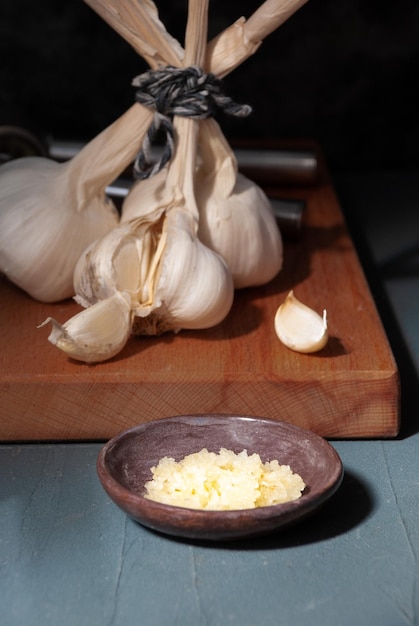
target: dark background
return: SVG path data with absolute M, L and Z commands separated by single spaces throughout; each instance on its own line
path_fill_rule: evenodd
M 415 169 L 419 163 L 419 87 L 419 0 L 310 0 L 293 17 L 269 37 L 255 55 L 225 79 L 226 92 L 239 102 L 252 104 L 253 116 L 241 121 L 224 118 L 220 119 L 227 138 L 243 137 L 258 138 L 311 137 L 320 142 L 332 171 L 368 171 L 374 169 Z M 132 49 L 81 0 L 0 0 L 0 124 L 19 124 L 47 138 L 87 141 L 122 114 L 133 102 L 132 78 L 147 68 Z M 209 34 L 214 35 L 242 15 L 248 16 L 257 8 L 260 0 L 211 0 Z M 186 0 L 157 0 L 160 15 L 168 30 L 182 41 L 186 16 Z

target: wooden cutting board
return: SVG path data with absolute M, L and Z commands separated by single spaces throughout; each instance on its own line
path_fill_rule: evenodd
M 284 267 L 276 279 L 266 286 L 236 292 L 234 305 L 227 319 L 216 328 L 198 332 L 187 331 L 157 338 L 132 338 L 122 353 L 110 362 L 91 366 L 72 361 L 47 341 L 50 328 L 36 328 L 49 315 L 63 322 L 81 309 L 72 301 L 47 305 L 34 301 L 4 278 L 0 278 L 0 440 L 104 440 L 131 426 L 157 418 L 187 413 L 231 413 L 264 416 L 293 423 L 329 438 L 393 437 L 399 430 L 399 379 L 396 365 L 326 169 L 321 166 L 317 185 L 298 188 L 276 188 L 268 190 L 274 195 L 304 199 L 306 203 L 301 238 L 285 243 Z M 319 312 L 327 308 L 330 339 L 323 352 L 311 355 L 298 354 L 286 348 L 276 337 L 273 326 L 274 314 L 291 288 L 299 299 Z

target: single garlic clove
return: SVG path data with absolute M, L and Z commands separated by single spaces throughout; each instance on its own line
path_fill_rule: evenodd
M 280 305 L 275 315 L 274 322 L 275 332 L 282 343 L 292 350 L 303 353 L 312 353 L 321 350 L 326 344 L 328 340 L 328 335 L 326 314 L 326 310 L 323 311 L 323 316 L 321 316 L 315 311 L 298 300 L 291 290 L 283 304 Z
M 96 363 L 110 359 L 122 350 L 131 334 L 132 318 L 129 298 L 118 291 L 109 298 L 100 301 L 72 317 L 62 325 L 50 316 L 39 327 L 51 322 L 53 327 L 48 339 L 51 343 L 63 351 L 71 358 L 88 363 Z

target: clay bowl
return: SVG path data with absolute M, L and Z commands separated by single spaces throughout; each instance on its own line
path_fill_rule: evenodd
M 181 537 L 204 540 L 228 540 L 269 533 L 284 527 L 310 514 L 333 494 L 339 486 L 343 475 L 342 463 L 335 449 L 323 438 L 309 431 L 287 423 L 270 419 L 246 416 L 209 414 L 170 417 L 148 422 L 117 435 L 102 448 L 97 461 L 97 469 L 100 481 L 108 495 L 124 512 L 144 526 L 163 533 Z M 203 448 L 218 453 L 222 446 L 237 453 L 246 448 L 248 454 L 258 453 L 263 462 L 276 459 L 282 464 L 288 464 L 294 472 L 300 474 L 307 486 L 299 499 L 288 503 L 251 509 L 228 511 L 204 511 L 161 504 L 143 497 L 145 483 L 152 478 L 150 467 L 157 465 L 162 457 L 169 456 L 178 461 L 188 454 L 199 451 Z

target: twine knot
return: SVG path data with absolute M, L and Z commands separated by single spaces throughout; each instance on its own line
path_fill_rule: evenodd
M 181 68 L 168 66 L 154 70 L 150 70 L 136 77 L 131 84 L 137 88 L 135 95 L 136 101 L 155 110 L 152 122 L 148 130 L 141 149 L 134 163 L 134 174 L 137 179 L 147 178 L 159 172 L 172 157 L 174 150 L 174 139 L 173 116 L 177 115 L 197 119 L 203 119 L 213 116 L 219 111 L 238 117 L 245 117 L 251 113 L 251 107 L 247 105 L 241 105 L 236 103 L 224 93 L 221 80 L 211 73 L 204 73 L 202 69 L 196 66 Z M 165 135 L 163 151 L 160 158 L 155 164 L 151 163 L 151 150 L 152 144 L 159 130 Z

